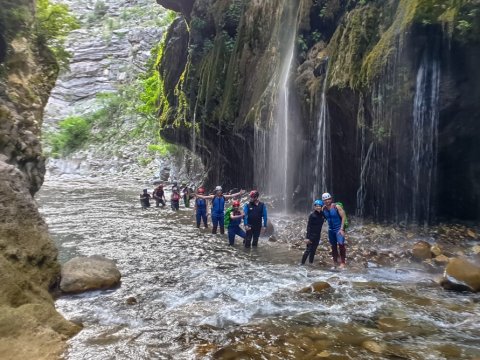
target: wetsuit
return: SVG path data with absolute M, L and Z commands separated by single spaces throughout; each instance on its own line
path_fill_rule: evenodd
M 234 245 L 235 235 L 237 235 L 245 239 L 246 235 L 246 234 L 243 229 L 239 228 L 242 220 L 243 219 L 239 218 L 237 219 L 230 219 L 230 222 L 228 226 L 228 233 L 229 245 L 232 246 Z M 233 210 L 231 214 L 235 215 L 239 215 L 241 213 L 238 211 L 234 212 Z
M 183 198 L 185 207 L 188 208 L 190 207 L 190 192 L 187 186 L 183 190 Z
M 244 205 L 244 224 L 247 228 L 246 236 L 245 241 L 245 247 L 250 249 L 250 246 L 257 247 L 259 237 L 261 232 L 262 222 L 263 217 L 263 226 L 267 228 L 267 212 L 265 204 L 261 202 L 256 203 L 254 202 L 250 202 Z
M 179 210 L 179 204 L 180 196 L 177 192 L 173 192 L 171 196 L 171 206 L 172 210 L 177 211 Z
M 302 257 L 301 263 L 304 265 L 308 257 L 310 265 L 313 263 L 315 254 L 320 241 L 322 227 L 325 220 L 323 212 L 313 211 L 309 216 L 307 226 L 307 230 L 306 239 L 310 240 L 310 243 L 306 245 L 306 249 Z
M 212 221 L 212 234 L 216 234 L 217 231 L 217 227 L 220 226 L 220 233 L 224 235 L 224 217 L 225 197 L 223 196 L 219 197 L 215 196 L 212 201 L 212 207 L 211 211 Z
M 159 203 L 160 205 L 161 203 L 163 208 L 166 205 L 164 199 L 164 192 L 163 188 L 158 187 L 154 190 L 153 195 L 153 196 L 156 202 L 156 207 L 159 207 Z
M 203 221 L 205 228 L 208 228 L 207 219 L 207 204 L 205 199 L 198 198 L 195 200 L 196 208 L 196 218 L 197 228 L 201 227 L 200 226 L 201 221 L 203 218 Z
M 143 193 L 141 194 L 140 195 L 140 200 L 141 206 L 144 210 L 145 209 L 149 207 L 150 207 L 150 199 L 151 195 L 147 193 Z
M 340 252 L 341 263 L 345 264 L 346 258 L 345 238 L 340 234 L 342 219 L 340 216 L 336 205 L 333 203 L 329 211 L 325 206 L 323 212 L 329 226 L 328 236 L 329 234 L 329 241 L 331 245 L 332 251 L 333 262 L 337 264 L 339 252 Z M 338 244 L 339 251 L 338 252 L 337 245 Z

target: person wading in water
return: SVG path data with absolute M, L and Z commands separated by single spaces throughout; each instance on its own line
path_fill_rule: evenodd
M 244 205 L 244 211 L 245 215 L 244 219 L 244 223 L 246 230 L 245 247 L 250 249 L 250 246 L 256 247 L 258 244 L 258 240 L 261 232 L 262 224 L 262 217 L 263 219 L 263 225 L 265 229 L 267 226 L 267 211 L 265 203 L 259 201 L 259 192 L 253 189 L 250 193 L 250 201 Z
M 235 194 L 223 195 L 223 190 L 221 186 L 217 186 L 215 189 L 215 195 L 204 196 L 197 193 L 197 197 L 203 199 L 211 199 L 212 201 L 211 211 L 212 225 L 212 234 L 216 234 L 218 225 L 220 228 L 220 234 L 224 234 L 224 217 L 225 201 L 228 199 L 243 195 L 246 192 L 243 190 Z
M 314 210 L 309 216 L 307 226 L 306 240 L 305 241 L 306 245 L 306 249 L 302 257 L 301 264 L 304 265 L 308 257 L 310 264 L 313 264 L 316 251 L 320 241 L 322 227 L 325 220 L 324 215 L 322 211 L 323 203 L 321 200 L 316 200 L 313 205 L 314 205 Z
M 237 235 L 244 239 L 246 235 L 244 231 L 240 226 L 242 220 L 244 216 L 244 213 L 240 207 L 240 201 L 236 200 L 233 203 L 231 211 L 227 211 L 227 215 L 229 212 L 230 220 L 228 226 L 228 234 L 229 246 L 234 246 L 235 235 Z
M 150 207 L 150 200 L 151 196 L 148 192 L 148 189 L 143 189 L 143 192 L 144 193 L 140 194 L 140 202 L 142 209 L 146 209 Z
M 159 207 L 159 203 L 160 205 L 161 203 L 163 208 L 166 204 L 166 200 L 164 192 L 163 185 L 160 185 L 156 187 L 153 193 L 153 198 L 155 199 L 156 203 L 156 207 Z
M 200 227 L 201 220 L 203 220 L 204 226 L 206 228 L 208 228 L 207 218 L 208 210 L 207 200 L 206 199 L 197 197 L 195 201 L 194 209 L 196 217 L 196 222 L 197 228 L 201 228 Z M 202 187 L 201 186 L 198 190 L 197 194 L 200 195 L 204 195 L 205 191 L 206 190 Z
M 341 261 L 340 268 L 344 268 L 346 265 L 345 229 L 346 215 L 342 207 L 334 203 L 332 196 L 328 193 L 322 194 L 322 199 L 324 203 L 323 213 L 328 223 L 329 229 L 328 231 L 329 241 L 331 245 L 334 266 L 338 266 L 338 258 L 339 252 Z

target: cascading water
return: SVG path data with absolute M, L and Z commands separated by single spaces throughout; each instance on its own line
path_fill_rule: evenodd
M 275 195 L 280 195 L 281 201 L 280 207 L 284 212 L 291 208 L 291 200 L 293 192 L 293 177 L 295 173 L 294 167 L 295 151 L 294 144 L 292 140 L 292 134 L 295 130 L 292 120 L 292 114 L 290 94 L 290 87 L 291 85 L 290 76 L 294 60 L 296 36 L 298 4 L 294 6 L 287 0 L 284 4 L 284 18 L 286 23 L 283 27 L 282 31 L 289 30 L 279 38 L 281 44 L 284 41 L 288 44 L 281 63 L 278 90 L 275 107 L 272 114 L 273 129 L 269 137 L 269 144 L 268 163 L 266 180 L 267 184 L 266 188 L 269 193 Z
M 427 53 L 423 58 L 417 73 L 416 86 L 413 109 L 413 121 L 412 132 L 413 136 L 412 149 L 412 216 L 414 221 L 429 220 L 432 213 L 432 202 L 435 179 L 434 180 L 437 160 L 437 140 L 438 130 L 439 108 L 440 65 L 433 55 Z
M 320 111 L 317 125 L 315 166 L 314 168 L 315 182 L 313 187 L 312 198 L 314 200 L 322 193 L 327 191 L 329 187 L 327 181 L 327 174 L 329 174 L 330 139 L 329 132 L 329 121 L 328 108 L 326 98 L 326 89 L 328 73 L 328 66 L 327 66 L 323 83 L 322 89 Z

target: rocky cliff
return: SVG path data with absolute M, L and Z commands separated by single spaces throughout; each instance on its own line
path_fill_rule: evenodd
M 479 144 L 475 140 L 479 134 L 479 74 L 475 62 L 479 53 L 480 5 L 478 1 L 452 1 L 394 0 L 384 1 L 300 0 L 296 1 L 200 0 L 167 1 L 157 0 L 159 4 L 183 13 L 184 20 L 175 22 L 169 30 L 159 71 L 164 81 L 160 110 L 163 135 L 171 141 L 195 148 L 211 171 L 209 180 L 235 186 L 254 185 L 293 198 L 293 206 L 300 206 L 327 190 L 336 194 L 352 212 L 380 220 L 427 222 L 442 219 L 480 219 Z M 293 60 L 288 61 L 291 38 L 295 45 Z M 275 171 L 276 166 L 286 167 L 281 176 Z
M 53 300 L 49 290 L 58 275 L 57 251 L 48 235 L 46 224 L 42 219 L 32 196 L 42 184 L 45 168 L 39 140 L 42 113 L 58 71 L 56 62 L 49 50 L 37 41 L 34 24 L 35 2 L 28 0 L 1 2 L 2 12 L 0 18 L 0 359 L 44 359 L 57 357 L 62 351 L 64 341 L 78 331 L 78 327 L 68 322 L 55 311 Z

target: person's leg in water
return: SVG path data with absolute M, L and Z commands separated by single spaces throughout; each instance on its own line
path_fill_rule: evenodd
M 250 248 L 251 246 L 251 242 L 253 234 L 251 227 L 246 231 L 246 235 L 244 240 L 244 244 L 245 248 Z
M 329 242 L 331 246 L 332 252 L 332 256 L 334 264 L 336 267 L 338 264 L 338 258 L 337 239 L 337 235 L 335 231 L 329 230 L 328 233 L 329 238 Z
M 200 224 L 202 216 L 202 212 L 198 210 L 197 209 L 196 216 L 196 224 L 197 228 L 200 228 Z
M 310 265 L 311 264 L 313 264 L 316 251 L 317 248 L 319 244 L 319 240 L 309 240 L 311 241 L 310 243 L 306 245 L 306 249 L 302 257 L 301 264 L 304 265 L 308 257 Z
M 341 262 L 340 267 L 345 267 L 346 265 L 346 254 L 345 239 L 338 231 L 336 234 L 336 237 L 339 249 Z
M 207 216 L 206 212 L 203 212 L 202 217 L 205 229 L 209 228 L 208 227 Z
M 236 226 L 229 226 L 228 229 L 228 234 L 229 244 L 230 246 L 234 246 L 235 235 L 237 235 L 244 239 L 245 239 L 246 235 L 246 233 L 241 229 L 239 225 L 234 225 Z
M 214 214 L 212 212 L 211 218 L 212 216 L 212 234 L 216 234 L 217 232 L 218 222 L 219 224 L 218 217 Z
M 222 214 L 219 218 L 219 224 L 220 230 L 220 234 L 224 234 L 224 217 Z
M 253 239 L 252 244 L 253 247 L 257 247 L 259 238 L 261 231 L 261 224 L 260 226 L 256 226 L 252 227 L 252 235 Z

